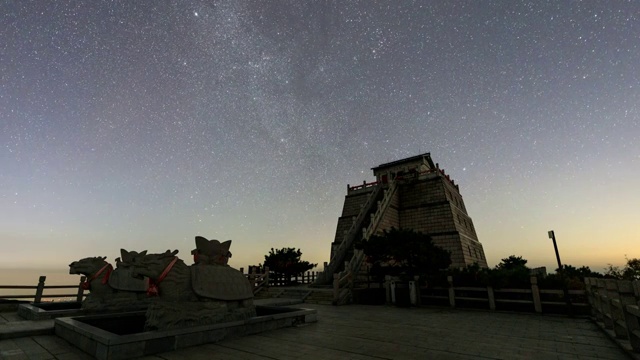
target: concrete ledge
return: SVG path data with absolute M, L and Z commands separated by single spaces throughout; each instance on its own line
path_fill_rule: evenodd
M 49 335 L 54 333 L 54 320 L 44 320 L 42 321 L 23 321 L 11 322 L 0 324 L 0 340 L 5 339 L 24 337 L 40 335 Z
M 75 302 L 61 302 L 59 303 L 27 304 L 20 304 L 17 310 L 18 316 L 28 320 L 39 320 L 52 319 L 58 317 L 76 316 L 84 313 L 84 309 L 81 309 L 81 303 Z M 69 307 L 69 309 L 65 309 L 65 307 Z
M 286 327 L 296 326 L 317 321 L 317 311 L 313 309 L 297 309 L 282 307 L 274 307 L 264 306 L 266 314 L 245 320 L 182 328 L 155 331 L 128 333 L 120 335 L 102 329 L 89 324 L 110 317 L 121 317 L 124 324 L 127 318 L 144 316 L 143 312 L 137 312 L 103 315 L 95 315 L 55 319 L 55 334 L 76 346 L 90 355 L 100 359 L 120 360 L 176 350 L 187 347 L 216 342 L 225 339 L 254 334 Z
M 303 303 L 303 300 L 299 299 L 285 298 L 266 298 L 264 299 L 258 299 L 254 300 L 254 305 L 259 306 L 285 306 L 299 304 Z
M 0 312 L 13 312 L 17 311 L 19 305 L 22 304 L 26 304 L 30 303 L 26 301 L 12 300 L 6 300 L 0 299 Z

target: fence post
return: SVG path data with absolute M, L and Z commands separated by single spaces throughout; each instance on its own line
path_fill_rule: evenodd
M 270 273 L 269 268 L 270 267 L 266 266 L 264 268 L 265 273 L 264 282 L 264 287 L 269 288 L 270 284 Z
M 418 306 L 422 306 L 422 294 L 420 285 L 421 283 L 420 279 L 421 280 L 419 276 L 414 276 L 414 281 L 415 279 L 416 284 L 417 304 Z
M 487 291 L 489 306 L 490 310 L 495 310 L 495 297 L 494 292 L 492 286 L 487 286 Z
M 42 298 L 44 288 L 45 284 L 46 276 L 40 276 L 39 278 L 39 282 L 37 286 L 36 295 L 35 293 L 34 303 L 40 303 Z
M 239 267 L 240 274 L 241 272 L 244 276 L 244 268 L 242 267 L 240 269 Z M 248 268 L 250 272 L 251 267 L 248 267 Z
M 411 305 L 415 306 L 419 306 L 418 301 L 419 297 L 418 292 L 418 288 L 417 284 L 419 283 L 419 276 L 414 276 L 414 280 L 413 281 L 409 281 L 409 289 L 410 295 L 409 293 L 410 301 Z
M 597 321 L 604 323 L 604 299 L 603 299 L 606 295 L 606 291 L 605 286 L 604 279 L 594 279 L 596 284 L 595 301 L 597 310 L 596 317 Z
M 530 279 L 531 285 L 531 289 L 534 306 L 535 312 L 538 313 L 542 313 L 542 308 L 539 290 L 537 283 L 537 277 L 531 275 Z
M 617 299 L 613 301 L 616 309 L 612 315 L 614 322 L 614 332 L 618 338 L 628 339 L 631 332 L 629 325 L 633 328 L 634 323 L 627 320 L 629 318 L 634 316 L 627 311 L 627 305 L 636 305 L 633 286 L 631 281 L 625 280 L 617 280 L 617 291 L 618 295 Z
M 613 317 L 613 313 L 612 300 L 618 297 L 616 283 L 615 285 L 616 280 L 610 279 L 604 279 L 604 290 L 605 296 L 603 300 L 603 317 L 604 325 L 606 329 L 613 330 L 615 321 Z
M 79 286 L 78 284 L 78 289 L 76 301 L 78 302 L 82 302 L 83 301 L 84 289 L 82 285 L 86 279 L 86 276 L 82 275 L 84 276 L 81 276 Z
M 333 276 L 333 305 L 338 305 L 339 299 L 339 274 L 334 273 Z
M 449 302 L 451 307 L 454 308 L 455 306 L 455 292 L 453 284 L 453 277 L 451 276 L 447 276 L 447 280 L 449 284 L 448 295 L 449 293 Z
M 585 288 L 585 294 L 587 297 L 587 301 L 590 306 L 590 311 L 593 318 L 596 318 L 596 313 L 594 297 L 593 296 L 594 290 L 591 284 L 591 278 L 586 277 L 588 278 L 584 278 Z
M 257 270 L 255 267 L 251 267 L 249 268 L 250 270 L 248 276 L 248 278 L 252 286 L 252 288 L 255 288 L 256 284 L 256 280 L 258 276 L 257 274 Z
M 385 275 L 385 280 L 384 284 L 386 299 L 386 303 L 387 305 L 391 304 L 392 300 L 391 299 L 391 276 L 389 275 Z

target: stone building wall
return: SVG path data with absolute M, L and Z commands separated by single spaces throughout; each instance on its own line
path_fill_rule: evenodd
M 392 227 L 415 230 L 430 235 L 435 245 L 439 246 L 451 252 L 452 267 L 462 267 L 475 263 L 485 268 L 487 264 L 482 245 L 478 240 L 472 219 L 468 214 L 458 187 L 438 166 L 431 161 L 429 153 L 383 165 L 373 169 L 378 181 L 377 185 L 364 183 L 361 189 L 353 191 L 349 189 L 343 208 L 342 216 L 338 220 L 336 235 L 332 244 L 332 254 L 337 245 L 342 241 L 345 231 L 349 229 L 352 223 L 352 217 L 357 216 L 371 193 L 379 186 L 387 186 L 386 182 L 398 174 L 397 189 L 376 230 L 376 234 L 380 234 L 385 230 Z

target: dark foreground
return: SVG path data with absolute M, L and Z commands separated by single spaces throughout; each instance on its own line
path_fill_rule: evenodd
M 630 359 L 601 330 L 588 319 L 521 314 L 427 308 L 403 308 L 355 305 L 336 307 L 325 305 L 301 304 L 296 306 L 318 309 L 318 322 L 294 328 L 288 328 L 246 337 L 226 340 L 220 343 L 204 345 L 148 357 L 144 359 L 358 359 Z M 87 359 L 91 358 L 55 335 L 40 335 L 13 339 L 0 340 L 0 359 Z M 12 313 L 0 313 L 0 323 L 17 320 Z

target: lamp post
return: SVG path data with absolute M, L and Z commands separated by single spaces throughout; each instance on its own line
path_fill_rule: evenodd
M 573 310 L 571 300 L 568 293 L 567 285 L 565 281 L 564 274 L 564 270 L 561 262 L 554 231 L 552 230 L 547 232 L 550 239 L 552 239 L 554 247 L 556 257 L 558 265 L 558 270 L 562 284 L 564 297 L 568 308 L 569 315 L 573 317 Z
M 553 230 L 547 232 L 550 239 L 552 239 L 554 247 L 556 257 L 558 265 L 558 267 L 562 273 L 563 269 L 562 264 L 561 262 L 557 245 L 554 232 Z

